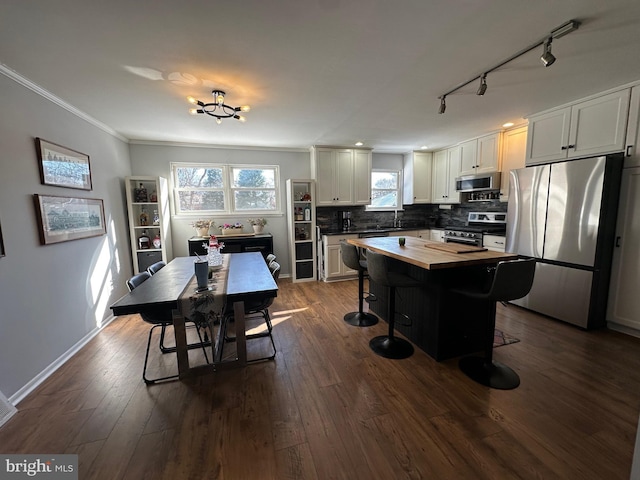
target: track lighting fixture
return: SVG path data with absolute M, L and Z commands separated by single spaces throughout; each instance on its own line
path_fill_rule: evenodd
M 478 89 L 476 93 L 477 95 L 482 96 L 484 95 L 487 89 L 486 77 L 486 73 L 484 74 L 483 74 L 480 80 L 480 84 Z
M 544 52 L 540 58 L 543 64 L 547 67 L 551 65 L 556 61 L 556 57 L 551 53 L 551 44 L 553 39 L 557 39 L 575 30 L 580 26 L 580 22 L 576 20 L 570 20 L 553 30 L 549 34 L 539 41 L 521 50 L 492 68 L 486 69 L 483 74 L 476 76 L 469 80 L 457 86 L 449 91 L 438 97 L 441 101 L 438 113 L 443 114 L 446 109 L 445 97 L 455 92 L 480 78 L 480 84 L 477 90 L 476 94 L 480 96 L 484 95 L 487 89 L 486 76 L 490 73 L 521 56 L 542 45 L 544 46 Z
M 552 37 L 549 37 L 547 41 L 544 45 L 544 50 L 542 55 L 540 58 L 545 67 L 551 66 L 556 60 L 555 56 L 551 53 L 551 49 Z
M 441 114 L 445 113 L 446 107 L 446 95 L 440 97 L 441 99 L 440 107 L 439 108 L 438 113 Z

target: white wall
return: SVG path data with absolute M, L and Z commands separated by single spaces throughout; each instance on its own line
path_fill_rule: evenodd
M 268 223 L 264 230 L 273 234 L 274 252 L 282 268 L 282 275 L 285 276 L 291 273 L 287 235 L 285 182 L 287 178 L 310 179 L 310 152 L 306 150 L 241 149 L 198 146 L 182 146 L 163 144 L 131 144 L 130 148 L 131 162 L 133 175 L 143 175 L 162 176 L 170 180 L 170 162 L 266 165 L 280 165 L 281 198 L 283 213 L 276 216 L 267 216 Z M 187 240 L 195 234 L 190 224 L 194 217 L 172 216 L 171 226 L 172 227 L 173 256 L 188 256 Z M 216 224 L 241 222 L 246 225 L 248 216 L 212 216 Z M 172 212 L 174 211 L 172 194 L 171 196 Z M 251 231 L 247 225 L 244 230 Z
M 97 331 L 97 326 L 110 316 L 109 305 L 126 292 L 125 281 L 131 275 L 130 256 L 127 239 L 123 184 L 122 177 L 131 173 L 127 144 L 57 105 L 4 75 L 0 74 L 0 220 L 6 253 L 0 260 L 0 390 L 15 403 L 40 378 L 79 342 Z M 103 198 L 108 229 L 108 235 L 44 246 L 40 245 L 32 196 L 36 193 L 54 195 Z M 39 137 L 90 155 L 94 190 L 87 191 L 41 185 L 40 180 L 34 138 Z

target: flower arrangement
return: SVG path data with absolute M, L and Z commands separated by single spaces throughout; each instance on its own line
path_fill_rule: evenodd
M 265 218 L 254 218 L 256 219 L 251 218 L 247 221 L 253 226 L 265 226 L 267 223 L 267 219 Z
M 191 223 L 191 226 L 198 229 L 201 228 L 209 228 L 215 224 L 213 220 L 212 220 L 199 219 Z
M 242 229 L 243 227 L 243 225 L 241 223 L 237 222 L 234 224 L 230 224 L 226 223 L 219 227 L 219 228 L 223 230 L 230 229 Z

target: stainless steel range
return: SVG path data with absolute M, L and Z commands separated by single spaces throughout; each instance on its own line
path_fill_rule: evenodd
M 468 217 L 467 224 L 463 226 L 450 226 L 446 227 L 444 237 L 445 242 L 452 243 L 458 243 L 476 246 L 483 246 L 483 234 L 503 234 L 506 230 L 506 213 L 498 212 L 469 212 Z

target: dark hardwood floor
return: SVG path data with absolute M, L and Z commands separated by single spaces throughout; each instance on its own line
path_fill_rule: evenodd
M 0 450 L 4 453 L 78 453 L 81 479 L 345 479 L 629 479 L 640 403 L 640 340 L 607 330 L 586 332 L 513 306 L 499 306 L 497 326 L 522 341 L 495 349 L 494 358 L 514 368 L 523 380 L 519 388 L 509 391 L 492 390 L 472 382 L 458 370 L 456 359 L 438 363 L 419 350 L 408 360 L 389 360 L 375 356 L 368 348 L 368 339 L 387 330 L 384 322 L 366 329 L 345 325 L 341 316 L 357 308 L 357 282 L 295 284 L 281 279 L 279 294 L 271 309 L 278 352 L 276 360 L 186 381 L 144 386 L 141 375 L 148 326 L 136 316 L 119 317 L 18 406 L 19 412 L 0 429 Z M 161 357 L 155 348 L 153 368 L 176 368 L 172 354 Z M 250 355 L 260 341 L 249 342 Z M 195 361 L 201 352 L 191 351 Z

